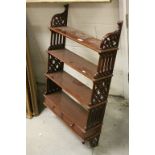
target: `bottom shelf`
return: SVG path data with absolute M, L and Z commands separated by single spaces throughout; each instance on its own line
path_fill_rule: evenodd
M 97 133 L 100 133 L 101 129 L 101 125 L 99 125 L 87 131 L 85 129 L 87 124 L 88 116 L 89 112 L 84 109 L 81 107 L 73 100 L 64 93 L 61 91 L 58 92 L 46 95 L 44 95 L 45 99 L 44 104 L 56 114 L 60 118 L 75 132 L 84 140 L 88 139 Z
M 62 114 L 62 113 L 70 118 L 72 122 L 75 122 L 78 127 L 79 125 L 79 127 L 84 129 L 86 124 L 88 115 L 88 111 L 87 111 L 82 108 L 64 93 L 62 91 L 58 92 L 48 95 L 45 95 L 45 99 L 47 99 L 47 100 L 46 104 L 47 103 L 50 109 L 51 107 L 53 111 L 56 107 L 58 111 L 59 110 L 61 114 Z

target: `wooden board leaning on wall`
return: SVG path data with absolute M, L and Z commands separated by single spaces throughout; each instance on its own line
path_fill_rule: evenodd
M 27 3 L 34 3 L 47 2 L 110 2 L 113 0 L 26 0 Z
M 29 47 L 28 43 L 28 39 L 27 38 L 26 45 L 26 114 L 27 118 L 33 118 L 31 117 L 39 114 L 39 112 L 37 100 L 37 91 L 36 93 L 37 89 L 36 82 L 35 80 L 33 71 L 32 66 L 31 60 Z

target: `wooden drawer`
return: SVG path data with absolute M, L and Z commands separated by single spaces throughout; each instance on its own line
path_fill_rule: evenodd
M 88 130 L 86 130 L 86 128 L 79 126 L 77 120 L 76 121 L 75 117 L 71 117 L 65 110 L 65 105 L 67 106 L 68 105 L 64 103 L 66 102 L 61 102 L 61 105 L 60 102 L 54 102 L 56 101 L 52 99 L 56 97 L 54 96 L 58 94 L 53 94 L 51 95 L 45 95 L 45 99 L 44 104 L 55 113 L 58 117 L 64 121 L 66 125 L 70 127 L 68 128 L 70 128 L 80 136 L 83 140 L 87 140 L 88 139 L 94 135 L 98 133 L 100 133 L 101 129 L 101 124 L 95 127 Z M 76 115 L 77 117 L 79 116 L 77 115 Z M 69 109 L 72 110 L 74 109 Z M 86 122 L 85 125 L 86 127 Z M 63 103 L 64 105 L 62 105 Z M 76 108 L 77 110 L 77 107 Z M 87 114 L 88 116 L 88 113 Z
M 45 98 L 44 102 L 45 106 L 46 106 L 50 109 L 58 116 L 73 130 L 82 138 L 84 138 L 85 130 L 80 127 L 72 120 L 61 110 L 63 110 L 59 104 L 56 104 L 50 100 L 46 97 Z
M 62 112 L 61 117 L 61 119 L 73 130 L 83 139 L 84 137 L 84 130 L 79 127 L 73 122 L 64 114 Z M 82 132 L 82 130 L 83 130 L 83 131 Z
M 54 104 L 54 102 L 52 102 L 46 98 L 45 98 L 44 102 L 45 106 L 46 106 L 51 110 L 57 115 L 60 116 L 61 114 L 60 110 L 58 106 L 59 105 Z

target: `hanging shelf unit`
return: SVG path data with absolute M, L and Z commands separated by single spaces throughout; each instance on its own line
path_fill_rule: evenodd
M 51 110 L 72 129 L 76 133 L 81 137 L 82 143 L 89 142 L 92 147 L 94 147 L 98 145 L 100 135 L 103 122 L 103 119 L 106 106 L 112 76 L 114 67 L 115 60 L 118 48 L 119 40 L 122 27 L 122 22 L 118 22 L 118 30 L 107 34 L 102 40 L 93 37 L 73 28 L 67 26 L 68 9 L 69 5 L 65 5 L 65 11 L 62 13 L 54 15 L 51 21 L 50 29 L 51 33 L 51 39 L 50 46 L 48 50 L 48 70 L 45 75 L 47 79 L 47 84 L 44 103 Z M 66 37 L 74 41 L 91 49 L 99 54 L 99 58 L 98 65 L 95 65 L 67 49 L 65 47 Z M 67 73 L 68 72 L 63 71 L 64 63 L 88 78 L 93 81 L 93 88 L 91 89 Z M 76 101 L 71 98 L 70 95 L 76 99 Z

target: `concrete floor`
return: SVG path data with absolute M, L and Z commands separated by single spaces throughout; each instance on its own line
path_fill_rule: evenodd
M 27 119 L 27 155 L 129 155 L 128 146 L 129 142 L 128 141 L 128 105 L 127 101 L 119 97 L 114 97 L 110 96 L 108 102 L 106 111 L 104 119 L 104 127 L 102 127 L 102 132 L 100 137 L 99 146 L 95 147 L 96 148 L 91 148 L 87 145 L 83 145 L 78 137 L 64 124 L 52 112 L 46 108 L 39 116 L 31 119 Z

